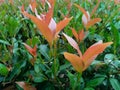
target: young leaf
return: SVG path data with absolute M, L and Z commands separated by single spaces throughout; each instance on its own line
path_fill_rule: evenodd
M 29 52 L 29 53 L 35 57 L 37 56 L 36 49 L 37 51 L 37 46 L 35 44 L 34 48 L 32 48 L 28 45 L 25 43 L 23 43 L 26 48 Z
M 85 65 L 84 70 L 88 67 L 97 56 L 99 54 L 103 52 L 106 47 L 112 44 L 112 42 L 103 43 L 100 41 L 94 44 L 86 50 L 83 56 L 83 61 Z
M 65 52 L 64 55 L 67 60 L 71 62 L 72 66 L 79 72 L 82 72 L 83 68 L 83 64 L 82 59 L 78 56 L 77 55 Z
M 80 6 L 76 4 L 73 4 L 76 6 L 87 18 L 87 20 L 89 16 L 88 15 L 85 9 Z
M 72 29 L 72 32 L 74 36 L 77 40 L 78 42 L 79 40 L 78 34 L 74 28 L 70 28 Z
M 70 37 L 64 33 L 63 34 L 66 38 L 70 45 L 77 50 L 77 51 L 80 56 L 81 58 L 82 56 L 82 54 L 80 50 L 79 51 L 79 47 L 75 40 Z
M 91 20 L 87 23 L 86 28 L 88 29 L 89 28 L 96 23 L 101 21 L 101 18 L 96 18 Z
M 58 23 L 57 26 L 56 32 L 57 34 L 69 23 L 72 18 L 73 17 L 69 18 L 66 18 Z

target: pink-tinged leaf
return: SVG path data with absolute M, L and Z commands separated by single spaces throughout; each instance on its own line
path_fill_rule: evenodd
M 100 3 L 100 0 L 98 0 L 98 2 L 92 11 L 91 16 L 94 14 L 98 7 Z
M 36 88 L 30 85 L 29 84 L 22 81 L 20 82 L 16 82 L 16 84 L 18 84 L 22 89 L 27 90 L 38 90 Z
M 85 70 L 93 61 L 97 56 L 98 55 L 104 51 L 106 47 L 112 44 L 112 42 L 102 43 L 101 41 L 99 42 L 94 44 L 90 47 L 88 48 L 84 54 L 82 59 L 84 63 L 85 66 L 83 70 Z
M 77 41 L 79 41 L 79 39 L 78 34 L 74 28 L 70 28 L 72 29 L 72 32 Z
M 30 3 L 30 7 L 33 13 L 34 11 L 35 13 L 35 10 L 37 6 L 36 0 L 31 0 Z
M 79 37 L 79 41 L 82 41 L 84 39 L 85 35 L 84 30 L 79 31 L 79 35 L 78 33 Z
M 43 21 L 34 16 L 27 13 L 28 12 L 23 11 L 22 14 L 27 17 L 31 19 L 36 25 L 38 29 L 39 29 L 42 34 L 46 39 L 49 43 L 51 46 L 54 36 L 51 31 L 48 27 L 48 25 Z
M 81 73 L 83 69 L 83 63 L 80 57 L 74 54 L 69 53 L 65 52 L 64 55 L 64 56 L 72 65 L 75 69 L 77 71 Z
M 90 20 L 90 15 L 88 11 L 87 12 L 88 18 L 84 15 L 86 14 L 83 14 L 82 19 L 83 24 L 86 25 Z
M 35 44 L 34 48 L 32 48 L 28 45 L 25 43 L 23 43 L 25 47 L 29 52 L 32 56 L 36 57 L 37 55 L 36 50 L 37 52 L 37 46 Z
M 54 36 L 55 34 L 57 25 L 56 24 L 56 23 L 53 18 L 52 18 L 49 24 L 49 26 L 48 26 L 53 34 Z
M 91 20 L 87 23 L 86 28 L 86 29 L 90 28 L 92 25 L 96 24 L 96 23 L 101 21 L 101 18 L 96 18 Z
M 64 33 L 63 34 L 71 46 L 76 49 L 81 58 L 82 58 L 82 54 L 80 50 L 79 51 L 79 47 L 75 40 L 70 37 Z
M 85 18 L 86 16 L 88 20 L 88 15 L 85 9 L 80 6 L 76 4 L 74 4 L 85 16 Z
M 65 18 L 65 19 L 61 21 L 57 24 L 56 35 L 66 26 L 67 26 L 70 21 L 72 18 L 73 17 L 69 18 Z

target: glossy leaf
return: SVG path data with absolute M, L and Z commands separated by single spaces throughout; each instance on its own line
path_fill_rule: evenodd
M 110 78 L 110 82 L 114 90 L 119 90 L 120 88 L 120 83 L 117 79 L 113 78 Z
M 87 87 L 96 87 L 96 86 L 101 84 L 105 78 L 106 77 L 98 77 L 96 78 L 95 78 L 91 80 L 88 82 L 87 83 Z

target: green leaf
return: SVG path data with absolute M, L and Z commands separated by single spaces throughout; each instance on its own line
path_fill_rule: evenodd
M 34 37 L 31 39 L 32 38 L 28 39 L 27 38 L 27 42 L 30 46 L 32 42 L 33 47 L 34 46 L 39 43 L 40 43 L 39 37 L 36 36 Z
M 91 80 L 88 82 L 87 83 L 87 87 L 95 87 L 100 84 L 102 83 L 105 78 L 106 77 L 98 77 L 96 78 L 95 78 Z
M 47 46 L 48 45 L 40 45 L 39 49 L 40 47 L 40 53 L 46 58 L 44 59 L 50 60 L 50 57 L 48 55 L 48 50 L 49 50 Z
M 106 54 L 104 58 L 104 61 L 107 65 L 108 64 L 116 58 L 114 54 Z
M 39 73 L 39 74 L 34 75 L 33 78 L 34 82 L 39 83 L 44 81 L 47 80 L 46 76 L 44 76 L 44 75 Z
M 1 75 L 5 76 L 8 75 L 8 71 L 9 72 L 7 68 L 4 64 L 0 63 L 0 75 Z
M 7 45 L 11 45 L 10 44 L 9 42 L 4 40 L 0 40 L 0 43 Z
M 9 80 L 12 80 L 15 76 L 20 74 L 21 73 L 21 69 L 26 66 L 26 61 L 19 61 L 21 62 L 17 62 L 14 66 L 9 77 Z
M 114 78 L 110 78 L 110 82 L 114 90 L 120 90 L 120 82 L 118 82 L 118 80 Z
M 113 35 L 111 36 L 113 36 L 114 46 L 114 51 L 116 54 L 116 48 L 120 43 L 120 37 L 118 29 L 112 24 L 111 23 L 112 30 L 111 30 Z
M 94 88 L 88 87 L 83 90 L 94 90 Z

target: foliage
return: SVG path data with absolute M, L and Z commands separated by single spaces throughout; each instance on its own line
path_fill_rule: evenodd
M 96 90 L 120 90 L 120 28 L 120 5 L 119 1 L 115 0 L 54 0 L 1 0 L 0 3 L 0 52 L 0 90 L 8 90 L 6 89 L 17 90 L 53 90 L 57 89 L 60 90 Z

